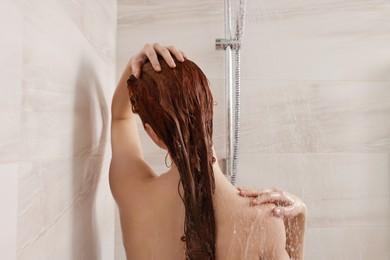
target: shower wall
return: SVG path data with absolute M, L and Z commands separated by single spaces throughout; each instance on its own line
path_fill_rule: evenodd
M 242 53 L 242 113 L 240 157 L 238 183 L 247 186 L 277 186 L 300 196 L 308 206 L 308 227 L 306 239 L 306 259 L 335 259 L 339 260 L 354 259 L 390 259 L 390 85 L 389 62 L 390 54 L 389 43 L 390 2 L 386 1 L 324 0 L 268 1 L 248 1 L 246 25 Z
M 309 216 L 306 240 L 306 260 L 381 259 L 390 259 L 390 178 L 390 78 L 389 74 L 390 40 L 388 36 L 390 11 L 390 5 L 384 1 L 353 1 L 345 0 L 253 1 L 247 0 L 247 15 L 242 46 L 241 136 L 237 185 L 256 188 L 269 187 L 279 187 L 299 196 L 307 203 Z M 183 1 L 173 0 L 118 0 L 118 26 L 117 79 L 128 59 L 146 43 L 159 42 L 163 44 L 174 45 L 183 50 L 202 68 L 210 80 L 213 94 L 218 104 L 215 108 L 214 123 L 214 143 L 219 159 L 225 155 L 224 52 L 215 51 L 214 43 L 216 38 L 224 38 L 224 0 Z M 141 135 L 146 159 L 159 174 L 166 171 L 164 164 L 165 153 L 154 145 L 142 130 Z M 124 259 L 119 225 L 117 220 L 116 233 L 116 260 Z
M 1 124 L 0 133 L 0 201 L 2 206 L 0 212 L 0 245 L 1 259 L 39 260 L 46 259 L 113 259 L 114 249 L 114 203 L 108 186 L 108 170 L 110 158 L 109 138 L 109 106 L 115 85 L 116 49 L 116 1 L 68 1 L 35 0 L 31 1 L 0 1 L 1 58 L 0 79 L 1 84 L 0 107 Z

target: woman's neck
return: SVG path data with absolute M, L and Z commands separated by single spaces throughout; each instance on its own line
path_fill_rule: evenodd
M 238 193 L 238 191 L 229 181 L 225 176 L 220 167 L 217 161 L 213 166 L 214 177 L 216 185 L 216 193 L 226 198 L 237 197 Z M 173 163 L 169 170 L 165 173 L 172 177 L 178 180 L 180 179 L 180 174 L 176 165 Z

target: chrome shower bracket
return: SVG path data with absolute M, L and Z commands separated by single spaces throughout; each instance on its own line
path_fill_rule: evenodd
M 226 50 L 227 47 L 231 47 L 232 50 L 239 50 L 241 47 L 241 41 L 234 39 L 227 39 L 217 38 L 215 44 L 216 44 L 215 46 L 216 50 Z

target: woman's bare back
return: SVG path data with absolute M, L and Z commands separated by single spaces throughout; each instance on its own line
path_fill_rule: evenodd
M 184 235 L 184 205 L 178 193 L 179 176 L 164 174 L 150 181 L 137 186 L 137 198 L 117 201 L 120 213 L 122 233 L 127 259 L 156 259 L 160 260 L 185 259 L 185 243 L 179 239 Z M 216 259 L 229 260 L 236 260 L 243 259 L 247 260 L 270 259 L 289 259 L 284 247 L 286 237 L 282 220 L 271 215 L 271 211 L 274 205 L 270 204 L 254 207 L 249 207 L 249 198 L 239 196 L 235 189 L 220 172 L 216 171 L 215 176 L 216 188 L 214 196 L 214 200 L 216 227 Z M 126 197 L 125 191 L 120 196 Z

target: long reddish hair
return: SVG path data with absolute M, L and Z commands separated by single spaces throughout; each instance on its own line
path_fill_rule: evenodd
M 149 61 L 144 65 L 139 80 L 132 76 L 127 81 L 132 110 L 139 115 L 144 126 L 148 122 L 159 138 L 164 142 L 173 161 L 177 167 L 180 174 L 180 180 L 178 184 L 178 191 L 185 207 L 184 235 L 180 239 L 186 243 L 186 259 L 197 260 L 215 259 L 215 242 L 216 238 L 213 196 L 215 189 L 215 183 L 212 165 L 215 161 L 212 150 L 213 116 L 213 99 L 207 78 L 198 66 L 188 59 L 183 62 L 179 62 L 175 59 L 176 67 L 171 69 L 160 56 L 161 72 L 155 71 Z M 184 195 L 180 193 L 179 184 L 183 183 Z

